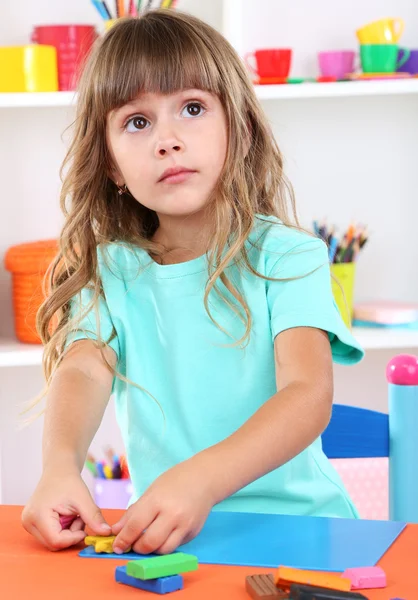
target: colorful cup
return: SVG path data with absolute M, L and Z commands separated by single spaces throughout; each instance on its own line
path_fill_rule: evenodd
M 396 44 L 399 40 L 404 30 L 405 22 L 400 18 L 385 18 L 367 24 L 356 31 L 357 38 L 360 44 Z
M 355 71 L 355 65 L 354 67 L 356 53 L 353 51 L 325 51 L 318 53 L 318 59 L 321 75 L 325 77 L 334 77 L 337 79 L 343 79 L 346 75 Z
M 266 77 L 287 78 L 289 74 L 290 70 L 292 54 L 292 50 L 288 48 L 278 49 L 261 49 L 257 50 L 253 53 L 247 53 L 244 58 L 247 65 L 253 74 L 259 77 Z
M 126 509 L 133 493 L 133 487 L 130 479 L 106 479 L 98 478 L 94 480 L 94 486 L 93 495 L 96 505 L 100 508 Z
M 409 50 L 409 56 L 407 60 L 396 69 L 399 71 L 409 73 L 412 75 L 418 75 L 418 49 Z M 405 48 L 401 48 L 398 52 L 398 61 L 403 59 L 405 52 Z
M 354 289 L 355 279 L 356 263 L 352 262 L 353 263 L 339 263 L 331 264 L 331 273 L 333 276 L 331 282 L 335 302 L 340 312 L 342 318 L 347 326 L 351 327 L 353 315 L 354 299 Z
M 97 33 L 94 26 L 90 25 L 47 25 L 35 27 L 32 34 L 32 41 L 41 44 L 47 44 L 55 47 L 57 51 L 59 90 L 64 91 L 75 90 L 82 67 L 89 52 L 97 36 Z
M 403 56 L 399 61 L 398 58 L 399 46 L 395 44 L 366 44 L 360 46 L 360 56 L 362 69 L 364 73 L 392 73 L 404 65 L 409 58 L 410 52 L 408 49 L 403 49 Z
M 56 50 L 53 46 L 41 45 L 25 45 L 23 46 L 16 46 L 0 47 L 0 92 L 52 92 L 58 90 L 57 66 L 57 55 Z

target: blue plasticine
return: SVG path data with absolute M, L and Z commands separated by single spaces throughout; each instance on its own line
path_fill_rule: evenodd
M 169 593 L 183 589 L 183 578 L 181 575 L 177 575 L 155 579 L 145 580 L 141 580 L 131 576 L 126 573 L 126 566 L 118 566 L 115 571 L 115 581 L 135 588 L 160 594 L 164 594 Z
M 138 560 L 154 557 L 160 555 L 153 554 L 143 555 L 132 551 L 127 553 L 122 554 L 110 553 L 96 553 L 94 546 L 88 546 L 79 552 L 79 556 L 86 558 L 107 558 L 125 560 L 131 559 Z

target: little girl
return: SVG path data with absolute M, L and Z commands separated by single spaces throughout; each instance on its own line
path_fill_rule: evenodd
M 332 297 L 326 244 L 298 228 L 291 189 L 284 178 L 282 158 L 243 65 L 233 49 L 218 32 L 194 17 L 172 11 L 156 10 L 138 19 L 122 19 L 103 37 L 88 61 L 80 84 L 74 138 L 68 154 L 61 200 L 66 219 L 60 238 L 60 253 L 51 269 L 51 293 L 39 312 L 39 329 L 45 344 L 44 365 L 49 386 L 45 418 L 42 477 L 22 516 L 24 527 L 51 550 L 65 548 L 83 540 L 85 524 L 96 534 L 116 534 L 115 551 L 122 552 L 129 546 L 139 553 L 169 553 L 198 534 L 211 510 L 353 517 L 358 515 L 340 480 L 323 453 L 320 436 L 330 420 L 333 392 L 332 360 L 349 365 L 361 359 L 362 351 L 345 327 Z M 87 451 L 113 391 L 134 490 L 129 508 L 118 523 L 107 524 L 80 477 Z M 70 528 L 61 527 L 61 517 L 75 517 Z

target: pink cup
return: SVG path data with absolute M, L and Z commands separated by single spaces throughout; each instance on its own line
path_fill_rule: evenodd
M 356 53 L 353 51 L 326 51 L 324 52 L 319 52 L 318 55 L 319 66 L 322 76 L 336 78 L 337 80 L 342 79 L 348 74 L 355 72 L 355 61 Z

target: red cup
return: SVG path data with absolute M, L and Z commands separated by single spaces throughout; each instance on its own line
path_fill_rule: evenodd
M 57 51 L 58 75 L 59 91 L 68 91 L 75 90 L 77 85 L 82 66 L 89 53 L 94 42 L 97 37 L 97 33 L 94 26 L 90 25 L 48 25 L 43 26 L 35 26 L 31 37 L 31 41 L 39 44 L 55 46 Z
M 263 77 L 287 78 L 289 74 L 290 70 L 292 54 L 292 49 L 286 48 L 281 49 L 261 49 L 257 50 L 253 53 L 247 53 L 244 58 L 247 65 L 253 74 L 259 77 L 265 78 Z

